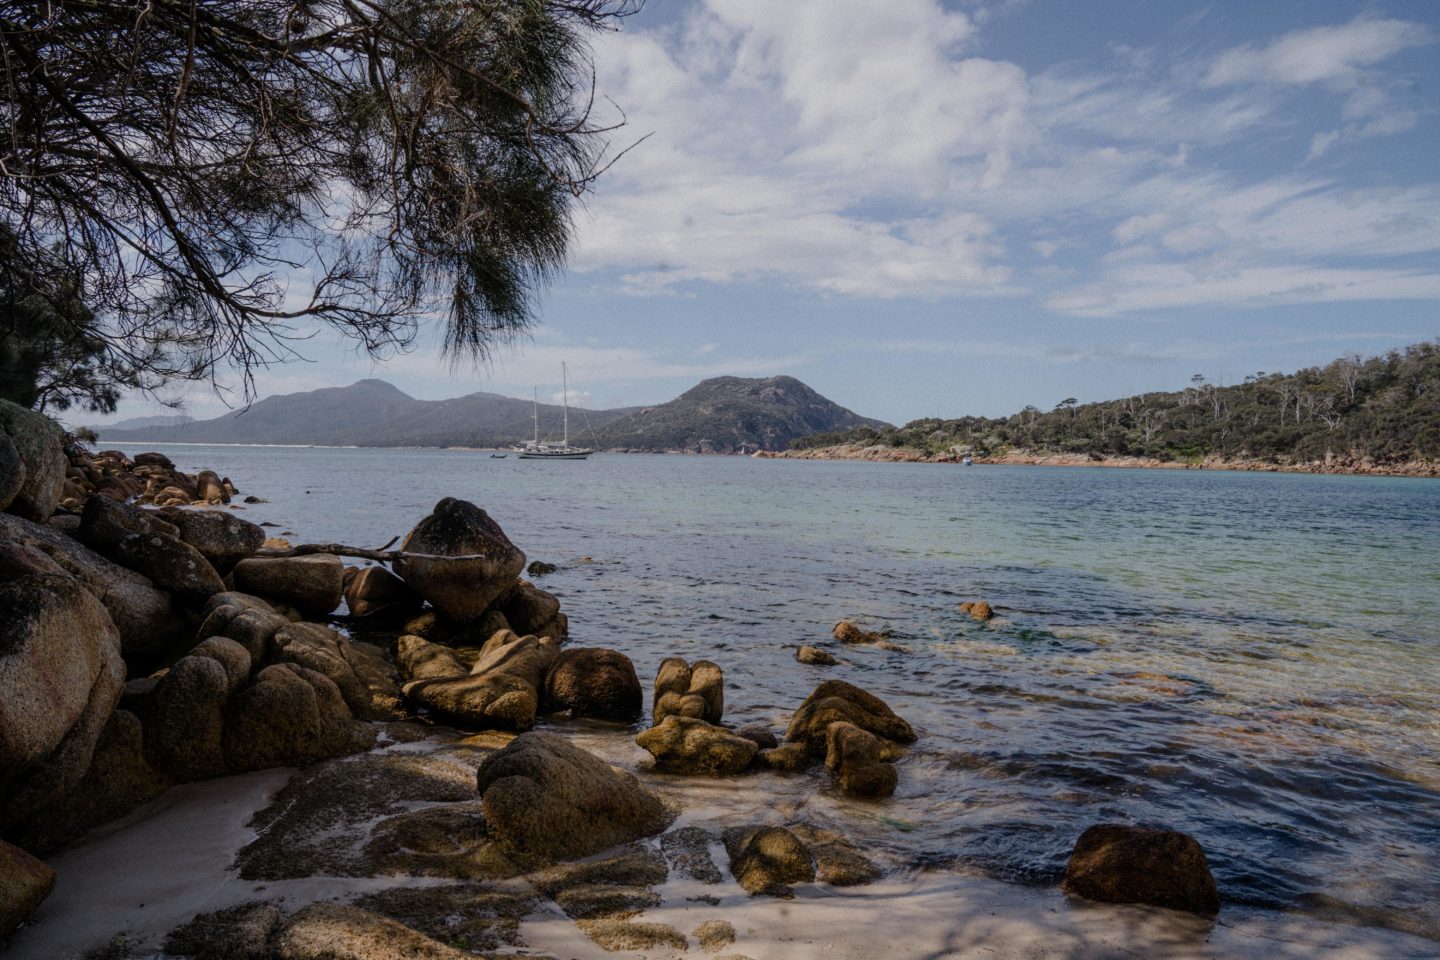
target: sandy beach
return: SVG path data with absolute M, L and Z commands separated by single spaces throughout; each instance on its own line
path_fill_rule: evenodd
M 793 900 L 748 896 L 727 874 L 722 885 L 706 885 L 675 874 L 657 889 L 662 902 L 634 919 L 689 933 L 702 923 L 719 919 L 732 924 L 737 936 L 725 955 L 762 960 L 833 960 L 949 958 L 1052 960 L 1252 958 L 1256 960 L 1399 960 L 1435 956 L 1433 942 L 1387 931 L 1323 922 L 1297 915 L 1227 908 L 1216 921 L 1160 909 L 1110 906 L 1074 900 L 1054 888 L 1017 886 L 955 872 L 916 872 L 853 889 L 801 884 Z M 247 825 L 295 772 L 280 768 L 177 787 L 52 860 L 60 880 L 31 922 L 14 935 L 6 960 L 77 960 L 114 942 L 159 958 L 165 934 L 191 916 L 259 899 L 280 899 L 287 911 L 321 900 L 346 900 L 388 888 L 438 886 L 443 879 L 408 876 L 369 878 L 316 877 L 259 883 L 238 878 L 234 855 L 258 835 Z M 683 953 L 671 946 L 635 951 L 602 949 L 553 903 L 543 902 L 519 924 L 520 946 L 499 951 L 521 955 L 627 960 L 706 955 L 692 934 Z M 526 877 L 497 882 L 497 888 L 526 891 Z M 690 810 L 681 823 L 703 822 L 706 810 Z M 723 865 L 724 849 L 712 850 Z

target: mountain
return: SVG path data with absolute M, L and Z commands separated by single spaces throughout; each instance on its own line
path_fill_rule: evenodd
M 673 401 L 635 412 L 596 431 L 598 442 L 604 448 L 637 451 L 679 451 L 695 453 L 730 453 L 785 449 L 792 441 L 812 434 L 865 427 L 886 428 L 887 424 L 860 416 L 832 402 L 793 377 L 779 376 L 765 379 L 722 377 L 705 380 Z
M 401 423 L 418 416 L 427 403 L 410 397 L 384 381 L 367 378 L 349 386 L 269 397 L 215 419 L 195 420 L 176 426 L 127 429 L 104 427 L 96 429 L 102 443 L 120 443 L 136 440 L 203 443 L 357 445 L 370 437 L 372 431 L 388 424 Z
M 88 427 L 97 432 L 103 429 L 108 430 L 130 430 L 148 428 L 176 426 L 191 422 L 193 418 L 183 415 L 155 415 L 128 419 L 112 423 L 104 427 Z
M 532 436 L 533 401 L 480 392 L 447 400 L 421 401 L 378 379 L 367 379 L 348 386 L 275 396 L 217 418 L 128 428 L 118 425 L 95 428 L 103 444 L 147 442 L 384 446 L 435 446 L 506 447 Z M 790 376 L 753 380 L 725 377 L 705 381 L 675 400 L 656 407 L 603 410 L 569 409 L 571 441 L 612 449 L 722 453 L 784 448 L 793 439 L 813 433 L 862 427 L 885 428 L 889 425 L 855 415 Z M 541 437 L 559 438 L 563 408 L 544 403 L 538 407 Z

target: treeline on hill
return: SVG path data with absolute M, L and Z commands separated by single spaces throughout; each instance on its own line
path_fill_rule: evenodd
M 791 442 L 793 450 L 844 444 L 881 445 L 914 449 L 933 455 L 963 449 L 979 455 L 1000 455 L 1013 450 L 1197 461 L 1206 457 L 1298 463 L 1323 460 L 1329 455 L 1391 463 L 1440 458 L 1440 339 L 1368 359 L 1353 355 L 1290 375 L 1259 372 L 1232 386 L 1215 385 L 1197 373 L 1190 387 L 1178 392 L 1159 392 L 1082 405 L 1069 398 L 1048 413 L 1031 406 L 1007 418 L 922 419 L 898 428 L 861 428 L 812 436 Z

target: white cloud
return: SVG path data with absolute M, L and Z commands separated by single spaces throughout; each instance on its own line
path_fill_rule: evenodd
M 680 27 L 663 33 L 616 34 L 597 48 L 602 88 L 626 109 L 633 130 L 655 134 L 611 172 L 583 224 L 576 266 L 582 270 L 619 268 L 625 290 L 639 295 L 673 291 L 689 282 L 771 281 L 852 297 L 926 296 L 1006 293 L 1010 275 L 994 225 L 974 210 L 962 185 L 985 189 L 1006 180 L 1016 152 L 1031 136 L 1024 111 L 1029 87 L 1016 65 L 962 55 L 975 30 L 969 18 L 929 0 L 903 0 L 882 6 L 856 0 L 819 4 L 778 4 L 756 0 L 712 0 L 689 11 Z
M 1245 45 L 1225 51 L 1213 63 L 1205 79 L 1209 86 L 1218 86 L 1258 81 L 1286 84 L 1349 82 L 1358 78 L 1362 68 L 1375 65 L 1406 49 L 1435 42 L 1435 35 L 1425 25 L 1401 20 L 1369 19 L 1362 17 L 1340 26 L 1324 26 L 1294 31 L 1261 48 Z

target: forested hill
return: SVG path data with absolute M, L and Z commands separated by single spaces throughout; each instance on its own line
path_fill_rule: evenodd
M 936 454 L 960 449 L 988 456 L 1023 451 L 1153 458 L 1159 460 L 1260 459 L 1284 464 L 1324 461 L 1327 457 L 1390 463 L 1440 459 L 1440 339 L 1368 359 L 1354 355 L 1291 374 L 1257 373 L 1229 387 L 1206 382 L 1199 374 L 1183 391 L 1153 393 L 1082 405 L 1069 400 L 1047 413 L 1032 406 L 1006 418 L 923 419 L 898 428 L 862 428 L 807 437 L 791 443 L 792 450 L 847 444 L 882 445 Z
M 597 442 L 604 448 L 637 451 L 673 451 L 699 453 L 734 453 L 783 450 L 797 438 L 821 432 L 855 428 L 894 429 L 883 422 L 862 417 L 824 397 L 799 380 L 788 376 L 761 378 L 718 377 L 706 380 L 668 403 L 638 411 L 597 429 Z

